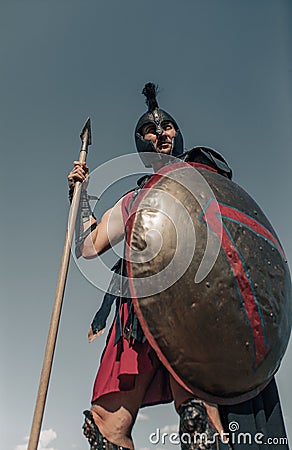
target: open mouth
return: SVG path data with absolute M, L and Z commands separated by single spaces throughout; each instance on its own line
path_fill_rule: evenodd
M 167 142 L 165 141 L 158 144 L 158 146 L 159 149 L 165 149 L 169 148 L 169 147 L 171 144 L 171 142 L 167 141 Z

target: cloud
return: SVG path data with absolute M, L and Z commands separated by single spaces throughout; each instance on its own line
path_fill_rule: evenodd
M 147 414 L 141 413 L 139 410 L 137 417 L 137 421 L 145 421 L 149 420 L 149 416 L 145 415 Z
M 171 425 L 167 425 L 160 429 L 161 434 L 162 433 L 177 432 L 178 432 L 178 426 L 177 424 L 173 424 Z
M 148 447 L 142 447 L 144 448 L 140 448 L 139 450 L 153 450 L 153 447 L 152 448 L 152 449 L 151 449 Z M 166 450 L 164 449 L 155 447 L 155 450 Z
M 48 447 L 48 446 L 52 441 L 56 439 L 57 435 L 55 431 L 51 429 L 47 429 L 49 430 L 45 430 L 41 431 L 39 443 L 38 448 L 38 450 L 56 450 L 58 449 L 52 447 Z M 17 445 L 14 450 L 27 450 L 28 443 L 29 439 L 29 437 L 25 437 L 24 440 L 25 442 L 26 440 L 26 444 Z

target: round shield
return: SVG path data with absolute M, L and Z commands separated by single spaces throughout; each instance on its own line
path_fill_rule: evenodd
M 238 185 L 212 170 L 185 163 L 176 163 L 163 168 L 149 180 L 134 201 L 128 223 L 126 256 L 130 288 L 136 311 L 146 336 L 165 366 L 182 386 L 208 400 L 214 400 L 220 403 L 234 403 L 255 395 L 270 379 L 278 368 L 287 346 L 291 327 L 291 281 L 284 252 L 273 228 L 255 201 Z

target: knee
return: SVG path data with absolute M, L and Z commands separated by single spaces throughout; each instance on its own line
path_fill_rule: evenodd
M 134 450 L 133 442 L 131 438 L 123 435 L 124 431 L 123 429 L 119 429 L 113 428 L 114 422 L 112 424 L 108 423 L 108 420 L 102 421 L 99 414 L 97 412 L 93 413 L 92 411 L 84 411 L 85 419 L 83 427 L 83 432 L 88 441 L 90 445 L 91 450 L 105 449 L 112 450 Z
M 122 407 L 114 411 L 108 411 L 103 407 L 99 405 L 93 405 L 91 409 L 94 420 L 102 433 L 107 439 L 111 441 L 115 441 L 122 437 L 130 437 L 132 429 L 134 423 L 134 419 L 129 411 Z

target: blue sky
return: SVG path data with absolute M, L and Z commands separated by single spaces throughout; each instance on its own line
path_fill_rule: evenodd
M 182 129 L 186 148 L 202 144 L 213 147 L 224 154 L 234 171 L 234 179 L 254 197 L 269 218 L 278 234 L 291 264 L 291 165 L 292 119 L 291 2 L 284 0 L 185 0 L 179 1 L 89 0 L 13 0 L 2 2 L 0 18 L 0 54 L 1 58 L 0 91 L 0 124 L 2 151 L 2 223 L 1 342 L 0 347 L 2 363 L 0 395 L 1 445 L 7 450 L 23 446 L 30 429 L 64 239 L 68 209 L 66 176 L 79 152 L 79 133 L 87 117 L 92 116 L 93 144 L 87 159 L 91 170 L 112 158 L 135 151 L 133 132 L 137 119 L 146 109 L 140 92 L 145 82 L 154 81 L 160 85 L 159 104 L 175 116 Z M 43 448 L 52 450 L 87 449 L 87 444 L 81 433 L 82 410 L 89 406 L 92 386 L 105 337 L 87 345 L 87 328 L 103 294 L 89 283 L 72 260 L 69 272 L 62 318 L 45 415 Z M 134 434 L 137 450 L 151 448 L 148 435 L 156 429 L 175 425 L 178 421 L 171 405 L 142 410 Z M 277 376 L 287 428 L 292 438 L 291 387 L 292 355 L 290 346 Z M 101 201 L 99 213 L 113 204 L 120 194 L 133 185 L 133 180 L 108 190 Z

